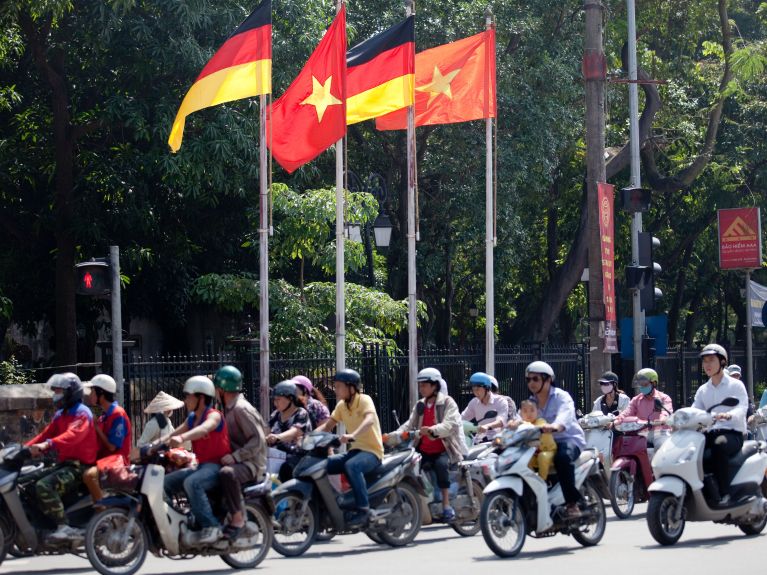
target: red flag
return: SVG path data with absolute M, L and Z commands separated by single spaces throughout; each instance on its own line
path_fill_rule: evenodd
M 496 117 L 496 79 L 495 34 L 494 28 L 485 32 L 428 50 L 416 54 L 415 61 L 416 78 L 415 115 L 416 126 L 452 123 Z M 376 118 L 376 127 L 380 130 L 405 129 L 407 124 L 407 111 L 403 109 Z
M 271 105 L 270 124 L 271 133 L 267 139 L 274 157 L 283 168 L 290 173 L 316 157 L 335 142 L 343 137 L 346 131 L 346 52 L 347 48 L 345 6 L 341 10 L 302 70 L 284 94 Z

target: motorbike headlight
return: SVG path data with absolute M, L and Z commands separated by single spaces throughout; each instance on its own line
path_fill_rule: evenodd
M 687 412 L 681 410 L 676 412 L 671 415 L 668 421 L 671 426 L 675 428 L 683 428 L 689 423 L 690 419 L 690 414 Z

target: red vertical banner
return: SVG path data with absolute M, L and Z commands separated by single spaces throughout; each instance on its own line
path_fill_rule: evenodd
M 604 335 L 605 343 L 604 353 L 618 353 L 617 336 L 617 317 L 615 293 L 614 258 L 614 186 L 606 183 L 598 183 L 598 195 L 600 238 L 602 272 L 603 290 L 603 300 L 605 311 Z
M 759 208 L 746 208 L 724 209 L 718 210 L 719 251 L 720 269 L 759 269 L 762 265 L 761 221 Z

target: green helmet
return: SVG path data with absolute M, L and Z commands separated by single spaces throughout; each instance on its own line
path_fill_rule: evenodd
M 225 365 L 217 371 L 214 377 L 214 383 L 216 387 L 221 389 L 226 392 L 239 392 L 242 388 L 242 374 L 237 368 L 231 365 Z
M 638 387 L 642 385 L 642 382 L 646 381 L 656 386 L 657 386 L 659 378 L 657 373 L 654 369 L 648 368 L 644 368 L 639 370 L 636 374 L 633 379 L 633 387 Z

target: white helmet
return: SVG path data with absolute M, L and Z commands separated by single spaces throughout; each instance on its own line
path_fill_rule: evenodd
M 202 394 L 212 398 L 216 396 L 215 387 L 211 379 L 205 376 L 198 375 L 190 378 L 185 382 L 183 389 L 183 393 L 194 394 Z
M 418 372 L 417 377 L 417 382 L 423 382 L 427 381 L 439 384 L 442 380 L 441 372 L 437 369 L 432 367 L 428 367 L 423 369 Z
M 547 363 L 542 361 L 534 361 L 527 366 L 525 370 L 525 375 L 529 375 L 531 373 L 535 373 L 548 375 L 553 382 L 555 375 L 553 368 Z
M 497 378 L 489 374 L 489 378 L 491 383 L 491 389 L 493 393 L 498 393 L 499 391 L 499 384 Z
M 726 362 L 728 362 L 728 354 L 726 350 L 722 346 L 718 344 L 713 343 L 705 346 L 702 350 L 699 355 L 701 358 L 708 355 L 717 355 Z
M 84 387 L 93 388 L 99 388 L 110 393 L 116 393 L 117 388 L 116 381 L 110 376 L 106 374 L 98 374 L 89 381 L 83 384 Z

